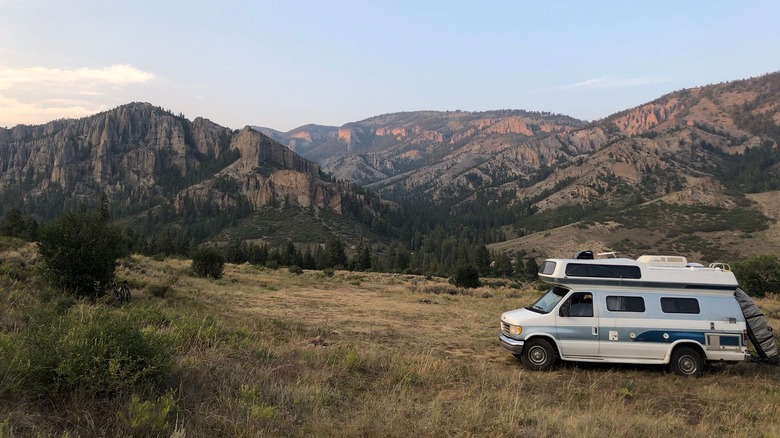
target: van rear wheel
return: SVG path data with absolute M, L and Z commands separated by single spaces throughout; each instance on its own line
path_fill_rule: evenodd
M 675 374 L 686 377 L 693 377 L 695 378 L 701 376 L 704 366 L 704 361 L 698 351 L 689 347 L 679 347 L 673 351 L 670 364 L 672 370 Z
M 555 352 L 549 342 L 543 339 L 533 339 L 527 342 L 526 342 L 520 355 L 521 360 L 526 368 L 535 371 L 546 371 L 552 369 L 555 361 Z

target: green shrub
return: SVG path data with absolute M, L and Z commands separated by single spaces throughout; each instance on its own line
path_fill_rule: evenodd
M 300 266 L 294 265 L 295 266 L 290 266 L 288 269 L 289 272 L 294 274 L 299 275 L 303 274 L 303 270 Z
M 12 338 L 11 342 L 0 346 L 0 353 L 12 366 L 11 372 L 16 375 L 16 390 L 33 395 L 44 396 L 53 393 L 67 393 L 73 391 L 92 396 L 153 387 L 168 376 L 172 362 L 172 353 L 167 341 L 154 333 L 142 331 L 137 323 L 126 313 L 118 313 L 107 308 L 81 306 L 72 307 L 68 313 L 58 315 L 51 306 L 43 307 L 34 312 L 27 327 Z
M 751 256 L 745 260 L 734 265 L 733 270 L 738 280 L 741 287 L 747 294 L 757 297 L 761 297 L 769 294 L 780 293 L 780 258 L 769 255 Z
M 462 265 L 457 267 L 455 275 L 453 279 L 453 284 L 459 287 L 470 288 L 475 288 L 480 286 L 479 278 L 479 274 L 476 268 L 472 265 Z
M 108 222 L 97 212 L 82 210 L 77 212 L 65 213 L 41 228 L 38 234 L 38 250 L 44 262 L 44 276 L 49 283 L 56 288 L 61 288 L 78 296 L 93 297 L 103 296 L 105 289 L 98 284 L 106 284 L 114 279 L 114 272 L 119 258 L 126 254 L 125 242 L 119 229 Z
M 202 277 L 208 277 L 216 279 L 220 279 L 223 275 L 224 265 L 224 259 L 220 251 L 212 247 L 205 246 L 195 250 L 192 256 L 192 269 L 195 274 Z
M 327 277 L 333 277 L 335 273 L 335 271 L 331 268 L 326 268 L 322 270 L 322 273 Z

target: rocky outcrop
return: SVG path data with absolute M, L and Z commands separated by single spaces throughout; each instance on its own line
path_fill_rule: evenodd
M 681 106 L 679 100 L 673 97 L 664 102 L 647 104 L 629 111 L 628 113 L 622 116 L 616 118 L 612 121 L 620 130 L 629 135 L 635 135 L 647 131 L 660 125 L 673 117 L 680 110 Z
M 201 167 L 204 157 L 218 157 L 227 146 L 222 140 L 229 137 L 230 131 L 202 118 L 191 122 L 146 103 L 133 103 L 93 116 L 75 120 L 61 120 L 38 126 L 18 126 L 0 133 L 0 160 L 4 163 L 0 169 L 0 190 L 16 187 L 22 182 L 30 197 L 44 196 L 47 191 L 57 188 L 66 194 L 95 197 L 103 190 L 113 201 L 124 195 L 139 200 L 161 195 L 166 190 L 159 182 L 186 178 Z
M 237 134 L 233 136 L 230 145 L 230 149 L 237 149 L 240 153 L 240 158 L 229 167 L 237 173 L 246 173 L 263 166 L 268 166 L 293 170 L 304 173 L 319 176 L 319 165 L 302 157 L 286 147 L 247 126 Z

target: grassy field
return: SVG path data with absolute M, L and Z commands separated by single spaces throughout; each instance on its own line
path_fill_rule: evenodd
M 656 367 L 563 364 L 551 372 L 527 372 L 515 358 L 497 344 L 498 318 L 503 311 L 530 304 L 540 292 L 513 288 L 503 282 L 468 291 L 449 286 L 444 279 L 389 274 L 305 271 L 302 275 L 245 265 L 227 265 L 224 278 L 216 281 L 192 277 L 186 260 L 159 261 L 136 256 L 122 262 L 117 274 L 133 286 L 133 303 L 125 306 L 102 304 L 113 312 L 142 315 L 143 329 L 167 336 L 175 349 L 171 375 L 155 390 L 126 391 L 89 397 L 77 394 L 35 397 L 11 391 L 11 375 L 0 365 L 0 436 L 172 436 L 183 437 L 248 436 L 501 436 L 536 437 L 573 436 L 780 436 L 780 369 L 750 364 L 710 367 L 701 379 L 683 379 Z M 7 337 L 25 329 L 25 310 L 46 300 L 29 298 L 39 289 L 33 273 L 28 278 L 18 272 L 3 277 L 0 305 L 0 329 Z M 780 301 L 768 298 L 759 302 L 776 328 L 780 314 Z M 26 255 L 16 250 L 4 252 L 3 267 Z M 72 302 L 71 313 L 86 305 Z

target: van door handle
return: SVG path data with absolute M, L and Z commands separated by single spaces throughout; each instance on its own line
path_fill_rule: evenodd
M 598 336 L 598 328 L 599 327 L 595 326 L 593 327 L 592 328 L 592 335 L 597 336 Z

